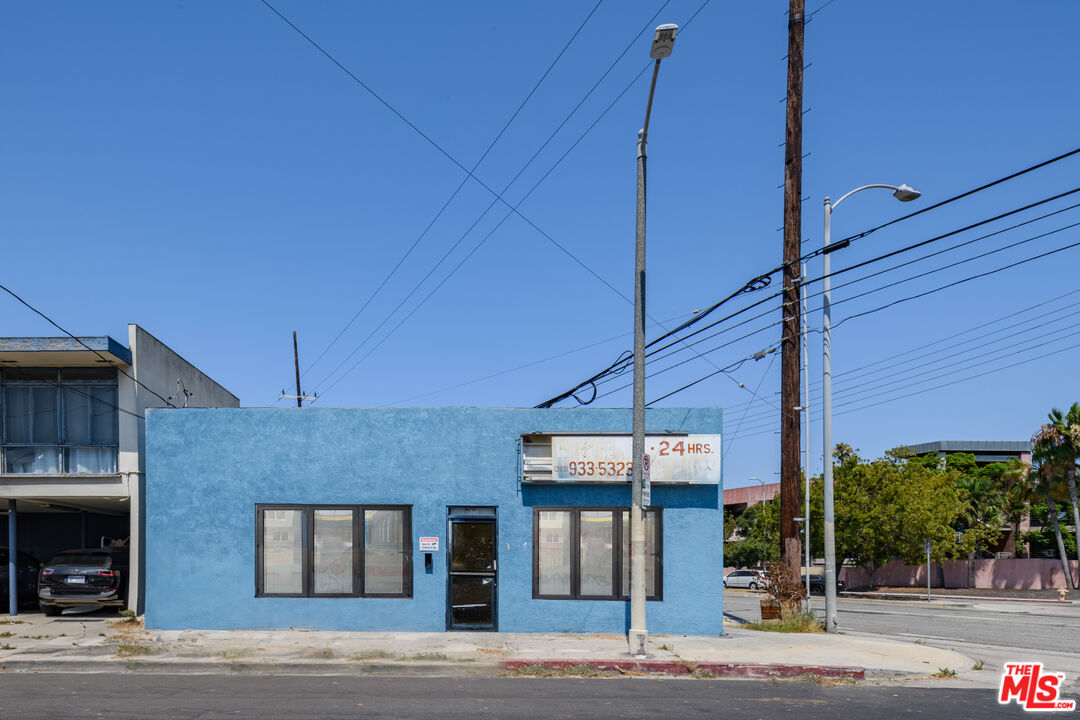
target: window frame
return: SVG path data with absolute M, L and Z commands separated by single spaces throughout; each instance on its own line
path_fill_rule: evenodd
M 0 368 L 0 476 L 113 476 L 119 474 L 119 380 L 115 367 L 106 368 L 66 367 L 20 367 Z M 33 415 L 34 397 L 31 389 L 29 404 L 31 414 L 30 427 L 31 437 L 29 442 L 9 442 L 6 409 L 8 387 L 48 388 L 53 391 L 55 398 L 55 431 L 57 440 L 53 442 L 36 442 L 33 437 L 34 420 Z M 92 441 L 84 442 L 69 441 L 66 426 L 67 390 L 87 397 L 88 433 L 93 437 L 93 409 L 96 402 L 110 409 L 111 419 L 111 434 L 115 439 L 109 442 Z M 8 449 L 55 448 L 58 454 L 58 472 L 6 472 Z M 70 450 L 99 449 L 112 449 L 113 472 L 78 472 L 70 469 L 73 463 Z M 113 395 L 112 402 L 103 401 L 92 396 L 87 390 L 94 386 L 111 388 Z M 67 377 L 68 373 L 74 374 L 81 370 L 97 371 L 100 377 Z M 23 372 L 38 373 L 41 377 L 17 378 L 10 375 Z
M 623 513 L 630 513 L 631 509 L 624 506 L 534 506 L 532 520 L 532 598 L 548 600 L 603 601 L 628 601 L 630 596 L 622 594 L 623 545 L 622 520 Z M 612 541 L 613 548 L 612 569 L 612 595 L 582 595 L 580 589 L 581 555 L 581 537 L 580 526 L 581 512 L 609 512 L 613 514 Z M 572 545 L 570 572 L 570 595 L 540 594 L 540 575 L 539 516 L 540 512 L 569 512 L 571 516 L 570 527 L 570 541 Z M 642 512 L 653 513 L 657 523 L 656 546 L 655 594 L 646 596 L 646 601 L 663 601 L 663 507 L 647 507 Z
M 413 597 L 412 505 L 396 504 L 327 504 L 257 503 L 255 507 L 255 598 L 389 598 L 408 599 Z M 265 561 L 265 512 L 276 510 L 299 511 L 303 513 L 305 526 L 301 564 L 302 591 L 298 593 L 266 593 L 263 588 Z M 393 510 L 402 512 L 403 581 L 401 593 L 365 593 L 365 514 L 366 510 Z M 352 512 L 353 547 L 352 552 L 352 592 L 342 593 L 318 593 L 314 592 L 315 566 L 315 513 L 319 510 L 347 510 Z

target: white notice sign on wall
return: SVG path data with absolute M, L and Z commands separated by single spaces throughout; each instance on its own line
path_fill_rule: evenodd
M 439 537 L 419 537 L 419 552 L 437 552 L 439 549 Z

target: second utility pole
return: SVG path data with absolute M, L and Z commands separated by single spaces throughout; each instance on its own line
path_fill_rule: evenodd
M 798 577 L 801 563 L 799 530 L 795 520 L 799 503 L 800 473 L 800 435 L 799 416 L 795 408 L 800 405 L 800 369 L 799 365 L 800 319 L 798 277 L 801 252 L 801 195 L 803 47 L 804 33 L 804 0 L 789 0 L 789 25 L 786 112 L 783 250 L 783 281 L 781 339 L 781 424 L 780 516 L 781 559 L 794 579 Z

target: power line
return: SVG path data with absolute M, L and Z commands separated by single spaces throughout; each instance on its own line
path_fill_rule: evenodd
M 984 338 L 976 338 L 945 346 L 924 356 L 900 361 L 882 367 L 869 373 L 864 373 L 862 378 L 907 365 L 915 365 L 890 375 L 887 383 L 884 378 L 870 379 L 852 382 L 861 376 L 847 373 L 848 379 L 839 382 L 846 387 L 833 393 L 835 398 L 854 393 L 864 392 L 879 383 L 894 384 L 932 371 L 914 372 L 923 368 L 935 366 L 939 369 L 956 365 L 958 359 L 974 351 L 979 351 L 986 355 L 990 346 L 1015 338 L 1080 314 L 1079 310 L 1037 325 L 1030 326 L 1010 336 L 991 340 Z M 1054 335 L 1064 331 L 1060 328 L 992 351 L 997 353 L 1005 349 Z M 958 348 L 965 348 L 947 357 L 929 361 L 927 357 Z M 870 364 L 878 365 L 899 356 L 909 355 L 917 349 L 913 349 Z M 753 415 L 755 421 L 763 419 L 770 414 L 764 412 Z M 811 399 L 820 399 L 820 383 L 813 388 L 818 392 Z M 1023 322 L 995 331 L 992 335 L 1023 324 Z M 1078 328 L 1080 324 L 1075 324 L 1064 329 Z M 744 406 L 739 405 L 724 409 L 728 410 Z M 965 360 L 964 367 L 970 367 Z M 753 403 L 745 403 L 747 407 Z
M 1080 241 L 1070 244 L 1017 261 L 1005 265 L 985 272 L 975 274 L 920 293 L 915 294 L 886 303 L 876 308 L 847 316 L 842 320 L 836 323 L 833 327 L 838 327 L 849 320 L 878 312 L 898 304 L 923 297 L 940 291 L 949 288 L 998 273 L 1040 259 L 1080 246 Z
M 10 289 L 0 283 L 0 288 L 16 299 L 20 303 L 44 319 L 53 326 L 94 354 L 103 361 L 116 368 L 118 372 L 124 375 L 162 401 L 169 407 L 175 407 L 170 401 L 153 390 L 118 366 L 112 363 L 99 352 L 88 345 L 80 338 L 71 333 Z
M 437 150 L 482 187 L 510 209 L 511 213 L 515 214 L 610 288 L 622 296 L 616 289 L 563 246 L 512 205 L 499 193 L 494 190 L 466 167 L 444 148 L 411 121 L 332 55 L 270 4 L 267 0 L 261 0 L 265 5 L 309 43 L 365 90 Z M 691 20 L 707 5 L 710 0 L 706 0 L 692 16 Z
M 383 407 L 390 407 L 422 398 L 461 388 L 535 366 L 624 338 L 631 333 L 622 333 L 598 341 L 540 359 L 495 372 L 487 375 L 401 400 L 389 403 Z M 666 322 L 684 317 L 685 314 L 669 318 Z
M 344 327 L 310 365 L 305 369 L 304 374 L 311 370 L 329 351 L 352 325 L 399 269 L 461 191 L 472 175 L 486 158 L 535 93 L 600 6 L 603 0 L 598 0 L 540 77 L 471 168 L 469 173 L 451 194 L 432 219 L 391 270 L 378 285 Z
M 642 69 L 611 102 L 607 107 L 547 171 L 510 209 L 503 217 L 420 302 L 370 349 L 323 391 L 324 395 L 370 356 L 429 300 L 480 248 L 505 222 L 511 215 L 516 214 L 543 236 L 600 281 L 628 302 L 632 301 L 563 246 L 517 210 L 607 114 L 651 66 L 649 62 Z M 461 243 L 498 201 L 507 204 L 500 194 L 481 214 L 444 256 L 413 289 L 356 348 L 315 387 L 319 387 L 325 382 L 363 347 L 392 317 Z M 504 189 L 504 193 L 508 190 L 584 102 L 631 47 L 638 36 L 647 29 L 663 9 L 663 6 L 653 17 L 575 107 Z M 708 5 L 711 0 L 705 0 L 683 25 L 683 33 L 697 15 Z M 649 316 L 650 321 L 657 322 L 653 317 Z
M 762 384 L 770 372 L 776 357 L 775 352 L 770 356 L 770 361 L 760 379 L 754 391 L 752 391 L 754 398 L 747 406 L 734 432 L 731 437 L 725 450 L 725 456 L 729 453 L 739 433 L 746 418 L 746 415 L 754 401 L 761 399 L 759 392 Z
M 834 245 L 843 245 L 865 237 L 877 231 L 941 207 L 1021 176 L 1065 159 L 1080 153 L 1080 148 L 1076 148 L 1057 156 L 1008 175 L 926 207 L 850 236 L 837 241 Z M 825 249 L 821 248 L 803 256 L 803 260 L 823 254 Z
M 959 265 L 979 259 L 1047 236 L 1080 225 L 1078 222 L 1021 240 L 990 251 L 966 258 L 950 264 L 921 273 L 907 277 L 892 283 L 879 286 L 865 292 L 834 302 L 833 305 L 837 305 L 855 300 L 868 295 L 885 290 L 891 287 L 955 267 Z M 696 345 L 716 337 L 729 331 L 772 313 L 774 309 L 769 309 L 744 320 L 739 323 L 706 336 L 688 345 Z M 898 269 L 941 253 L 937 252 L 884 270 L 867 275 L 837 286 L 841 288 Z M 1058 213 L 1076 206 L 1071 207 L 1041 216 L 1033 220 L 1020 223 L 1000 231 L 988 234 L 954 246 L 941 252 L 959 248 L 972 242 L 994 236 L 1003 232 Z M 706 330 L 750 308 L 760 304 L 779 295 L 778 293 L 704 327 L 697 332 Z M 904 251 L 905 250 L 891 252 L 860 264 L 864 266 Z M 742 339 L 771 328 L 772 324 L 770 323 L 737 339 Z M 656 360 L 674 355 L 682 351 L 677 349 L 652 359 Z M 662 348 L 653 351 L 650 355 L 674 346 L 674 342 Z M 808 295 L 808 299 L 820 296 L 824 293 L 820 291 Z M 917 247 L 926 244 L 922 242 L 911 245 L 907 248 Z M 954 233 L 950 233 L 934 239 L 940 239 Z M 691 332 L 684 340 L 696 334 Z M 732 343 L 726 343 L 718 347 L 723 347 Z M 811 312 L 821 311 L 820 307 Z M 810 282 L 815 282 L 819 279 Z

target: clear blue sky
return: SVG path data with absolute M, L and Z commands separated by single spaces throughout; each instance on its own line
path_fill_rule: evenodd
M 604 0 L 479 167 L 476 176 L 501 192 L 600 78 L 598 86 L 504 196 L 514 205 L 578 142 L 518 208 L 527 220 L 507 213 L 478 182 L 470 180 L 385 286 L 318 362 L 312 364 L 363 306 L 466 176 L 463 171 L 257 0 L 231 2 L 0 3 L 0 81 L 5 91 L 0 209 L 4 251 L 0 280 L 75 334 L 125 337 L 125 323 L 138 322 L 238 395 L 247 406 L 276 405 L 282 387 L 292 393 L 292 330 L 299 331 L 304 388 L 329 406 L 436 405 L 533 406 L 609 364 L 630 342 L 633 250 L 635 139 L 645 107 L 650 29 L 663 21 L 685 26 L 661 72 L 649 137 L 649 314 L 669 326 L 779 264 L 781 247 L 786 28 L 786 2 L 709 2 L 687 26 L 702 0 Z M 1078 147 L 1075 37 L 1080 5 L 1073 2 L 898 3 L 809 0 L 806 45 L 803 236 L 808 250 L 821 244 L 822 200 L 866 183 L 907 183 L 923 191 L 923 199 L 903 207 L 882 190 L 853 196 L 833 215 L 835 240 Z M 844 323 L 835 329 L 836 437 L 873 456 L 894 445 L 944 439 L 1026 439 L 1050 409 L 1080 399 L 1076 372 L 1080 292 L 1077 275 L 1078 247 Z M 384 3 L 274 1 L 274 6 L 456 160 L 471 169 L 593 7 L 594 2 Z M 776 477 L 779 362 L 765 358 L 701 382 L 663 404 L 726 407 L 728 486 Z M 845 297 L 1080 221 L 1080 209 L 1072 209 L 835 291 L 834 320 L 1079 241 L 1074 227 L 841 304 Z M 1028 176 L 875 233 L 833 256 L 835 270 L 1080 185 L 1080 155 Z M 774 325 L 663 374 L 662 367 L 692 356 L 688 351 L 650 365 L 650 399 L 778 342 Z M 1077 194 L 839 278 L 837 284 L 1080 202 Z M 0 298 L 1 335 L 55 335 L 53 329 L 7 296 Z M 771 314 L 696 346 L 702 353 L 780 317 L 773 300 Z M 820 402 L 812 400 L 812 470 L 821 472 Z M 921 351 L 906 352 L 1042 303 L 1035 309 Z M 811 379 L 820 382 L 820 334 L 810 336 Z M 629 391 L 599 398 L 601 406 L 629 406 Z M 449 250 L 449 256 L 408 300 L 407 295 Z M 963 378 L 1014 363 L 1015 367 L 974 379 Z

